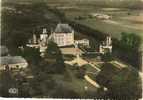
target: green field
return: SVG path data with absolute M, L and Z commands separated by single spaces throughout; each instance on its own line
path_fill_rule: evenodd
M 64 84 L 65 87 L 69 88 L 78 93 L 82 96 L 84 96 L 85 92 L 85 91 L 84 87 L 87 86 L 88 87 L 88 91 L 92 92 L 96 92 L 97 89 L 85 80 L 84 79 L 80 79 L 76 77 L 76 71 L 69 67 L 75 67 L 73 66 L 66 65 L 68 66 L 66 66 L 67 74 L 63 75 L 65 76 L 61 75 L 62 76 L 58 75 L 53 75 L 54 80 L 56 80 L 56 82 L 63 84 Z
M 76 8 L 78 9 L 72 8 L 63 9 L 59 9 L 64 12 L 67 18 L 75 21 L 84 25 L 91 27 L 91 28 L 99 30 L 105 33 L 107 33 L 114 34 L 112 35 L 118 37 L 120 33 L 124 31 L 125 32 L 129 32 L 138 34 L 138 35 L 143 37 L 142 32 L 143 34 L 143 22 L 141 18 L 140 19 L 139 21 L 133 20 L 134 19 L 130 20 L 126 19 L 123 18 L 130 17 L 139 16 L 140 13 L 142 18 L 142 10 L 135 10 L 125 9 L 121 9 L 115 10 L 118 8 L 111 8 L 113 9 L 106 8 L 102 9 L 103 8 L 95 8 L 97 7 L 93 8 L 93 7 L 86 8 L 86 6 L 84 10 L 84 7 L 80 9 Z M 105 21 L 99 19 L 93 18 L 88 18 L 88 15 L 92 13 L 102 13 L 107 14 L 112 16 L 111 22 Z M 80 20 L 76 20 L 75 18 L 80 16 L 80 17 L 84 17 Z M 128 13 L 130 14 L 132 15 L 128 15 Z M 106 10 L 104 9 L 108 9 Z M 109 9 L 109 12 L 108 10 Z
M 114 37 L 119 39 L 120 37 L 121 32 L 133 33 L 138 35 L 139 36 L 143 39 L 143 14 L 141 9 L 139 10 L 133 10 L 125 8 L 102 8 L 89 6 L 85 5 L 87 6 L 83 6 L 79 8 L 77 7 L 79 6 L 74 6 L 71 8 L 69 7 L 68 9 L 67 5 L 65 8 L 56 7 L 62 12 L 66 14 L 65 15 L 67 18 L 68 19 L 91 28 L 102 32 L 106 34 L 106 33 L 110 34 Z M 95 13 L 99 13 L 106 14 L 111 16 L 113 17 L 109 20 L 104 20 L 98 19 L 94 17 L 89 17 L 90 14 L 94 14 Z M 141 47 L 143 47 L 142 45 Z

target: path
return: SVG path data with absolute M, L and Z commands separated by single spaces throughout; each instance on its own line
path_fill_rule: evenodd
M 95 68 L 98 72 L 99 74 L 100 70 L 99 68 L 98 68 L 93 64 L 88 61 L 85 60 L 80 57 L 79 56 L 78 61 L 80 66 L 87 64 L 91 65 L 91 67 Z M 100 86 L 97 82 L 93 80 L 86 74 L 84 77 L 85 80 L 89 82 L 89 83 L 97 88 L 100 88 Z M 77 63 L 77 58 L 71 61 L 66 61 L 64 62 L 71 65 L 75 65 L 73 64 Z
M 128 66 L 118 61 L 110 61 L 110 63 L 114 65 L 120 69 L 123 68 L 128 67 Z
M 89 62 L 88 64 L 89 64 L 99 72 L 102 71 L 100 69 L 93 64 Z
M 87 81 L 94 86 L 98 88 L 100 88 L 100 86 L 97 82 L 93 80 L 87 75 L 84 76 L 84 77 L 86 81 Z
M 95 67 L 97 66 L 92 63 L 86 60 L 81 58 L 80 56 L 78 59 L 76 57 L 74 60 L 70 61 L 65 61 L 66 65 L 67 64 L 73 65 L 77 63 L 77 60 L 80 67 L 81 66 L 86 64 L 89 64 L 90 65 L 98 71 L 99 71 L 101 70 L 97 67 Z
M 70 61 L 65 61 L 66 64 L 73 65 L 77 63 L 78 60 L 80 66 L 87 64 L 89 63 L 85 60 L 81 58 L 77 59 L 76 57 L 74 60 Z

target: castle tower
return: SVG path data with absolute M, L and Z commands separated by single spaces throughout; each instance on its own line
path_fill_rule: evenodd
M 33 41 L 32 41 L 35 45 L 37 42 L 37 38 L 35 34 L 33 34 Z
M 99 53 L 104 54 L 103 46 L 101 44 L 99 47 Z
M 106 45 L 109 46 L 112 44 L 112 41 L 110 36 L 107 36 L 106 39 Z
M 40 34 L 40 39 L 43 43 L 47 43 L 48 37 L 47 31 L 45 27 L 43 30 L 43 34 Z
M 43 34 L 46 34 L 47 33 L 47 29 L 45 28 L 43 28 Z

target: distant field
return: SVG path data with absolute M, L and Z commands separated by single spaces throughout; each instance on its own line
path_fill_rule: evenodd
M 119 34 L 124 31 L 125 32 L 131 32 L 139 34 L 141 36 L 142 36 L 143 28 L 143 23 L 142 19 L 143 15 L 138 15 L 143 11 L 139 11 L 137 10 L 131 11 L 127 9 L 119 9 L 121 10 L 114 8 L 116 9 L 115 11 L 112 7 L 112 11 L 110 8 L 108 12 L 107 10 L 109 9 L 107 8 L 106 12 L 104 7 L 104 10 L 102 10 L 98 8 L 90 8 L 82 9 L 84 8 L 78 9 L 70 9 L 67 8 L 63 9 L 59 9 L 65 13 L 66 17 L 77 22 L 91 27 L 92 28 L 99 30 L 106 33 L 117 34 Z M 99 20 L 95 18 L 87 18 L 88 15 L 92 13 L 102 13 L 110 15 L 113 17 L 111 20 L 107 20 L 105 21 Z M 76 16 L 77 17 L 79 16 L 84 18 L 80 20 L 75 20 Z M 128 15 L 128 13 L 130 14 L 132 15 Z
M 108 9 L 104 8 L 100 9 L 101 8 L 94 8 L 90 7 L 92 8 L 85 8 L 78 9 L 74 8 L 74 9 L 71 8 L 59 9 L 64 12 L 67 18 L 74 21 L 89 27 L 100 31 L 104 33 L 107 33 L 112 35 L 112 36 L 116 38 L 120 38 L 120 34 L 121 32 L 134 33 L 141 37 L 143 40 L 143 15 L 142 10 L 132 10 L 128 9 L 106 8 Z M 88 15 L 92 13 L 102 13 L 107 14 L 113 17 L 112 18 L 111 20 L 102 20 L 94 18 L 89 18 Z M 82 17 L 82 19 L 75 19 L 78 17 Z M 143 47 L 142 45 L 141 47 Z

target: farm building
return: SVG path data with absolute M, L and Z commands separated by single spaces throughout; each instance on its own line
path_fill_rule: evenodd
M 6 66 L 9 66 L 9 68 L 26 68 L 28 65 L 27 61 L 22 57 L 20 56 L 3 56 L 5 57 L 0 57 L 1 60 L 0 65 L 0 70 L 5 70 Z

